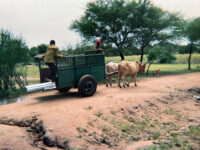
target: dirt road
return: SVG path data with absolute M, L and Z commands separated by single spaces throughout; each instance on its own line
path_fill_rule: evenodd
M 118 88 L 116 83 L 111 87 L 106 88 L 105 85 L 99 85 L 96 93 L 93 97 L 81 98 L 76 89 L 72 89 L 69 93 L 62 94 L 56 91 L 41 92 L 28 95 L 29 99 L 23 102 L 0 106 L 0 149 L 14 150 L 18 149 L 92 149 L 104 150 L 106 149 L 115 149 L 130 150 L 147 147 L 162 147 L 165 149 L 175 149 L 184 148 L 199 149 L 200 145 L 200 102 L 196 101 L 194 97 L 200 95 L 200 73 L 192 73 L 183 75 L 149 78 L 141 79 L 137 82 L 138 86 L 134 87 L 132 83 L 130 88 Z

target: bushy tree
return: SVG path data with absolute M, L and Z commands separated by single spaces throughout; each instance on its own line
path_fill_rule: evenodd
M 179 17 L 176 15 L 168 13 L 157 7 L 151 4 L 149 0 L 141 0 L 137 1 L 133 0 L 128 1 L 124 0 L 96 0 L 98 1 L 88 3 L 85 13 L 80 19 L 73 22 L 70 28 L 81 34 L 80 35 L 89 40 L 92 40 L 98 37 L 101 38 L 104 45 L 113 45 L 119 50 L 126 49 L 127 47 L 134 46 L 138 47 L 141 51 L 141 56 L 140 60 L 143 60 L 144 49 L 149 45 L 154 42 L 159 42 L 173 37 L 174 33 L 178 28 Z
M 48 45 L 44 44 L 41 44 L 37 46 L 39 54 L 40 53 L 46 53 L 46 52 Z
M 0 31 L 0 89 L 5 90 L 11 89 L 16 89 L 16 83 L 18 83 L 20 87 L 21 86 L 20 79 L 19 77 L 23 74 L 17 69 L 17 67 L 18 64 L 22 64 L 28 62 L 29 58 L 29 50 L 24 41 L 20 38 L 13 36 L 11 32 L 7 31 L 4 31 L 3 29 L 1 30 Z
M 187 38 L 189 41 L 189 51 L 188 66 L 189 71 L 191 68 L 191 58 L 194 48 L 194 47 L 198 47 L 200 44 L 200 17 L 199 17 L 197 18 L 196 18 L 192 20 L 187 23 L 184 29 L 184 33 Z
M 148 51 L 147 59 L 149 64 L 147 69 L 146 73 L 148 76 L 149 69 L 152 64 L 156 62 L 163 63 L 171 63 L 176 60 L 176 58 L 173 54 L 173 53 L 172 49 L 168 48 L 169 47 L 159 46 L 158 45 L 154 47 Z
M 89 44 L 88 46 L 88 43 L 83 41 L 80 45 L 78 42 L 74 48 L 70 45 L 67 46 L 66 49 L 67 50 L 61 51 L 62 54 L 67 55 L 71 55 L 82 54 L 86 52 L 86 51 L 90 51 L 94 49 L 94 46 Z
M 36 47 L 32 47 L 29 52 L 30 56 L 32 57 L 36 56 L 39 52 L 38 48 Z
M 33 47 L 31 48 L 29 53 L 31 57 L 33 57 L 39 54 L 41 54 L 46 53 L 46 52 L 48 45 L 44 44 L 41 44 L 36 47 Z

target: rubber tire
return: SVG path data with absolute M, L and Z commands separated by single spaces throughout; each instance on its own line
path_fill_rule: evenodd
M 81 96 L 84 97 L 92 96 L 96 91 L 97 87 L 97 82 L 93 76 L 89 75 L 84 75 L 84 77 L 83 75 L 79 81 L 78 86 L 78 90 Z
M 58 90 L 60 93 L 68 92 L 71 88 L 69 87 L 65 88 L 62 88 Z

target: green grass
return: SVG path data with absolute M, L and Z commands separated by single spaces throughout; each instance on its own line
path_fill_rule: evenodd
M 158 70 L 156 69 L 161 69 L 161 75 L 179 74 L 189 73 L 193 72 L 197 72 L 200 71 L 199 64 L 192 64 L 191 66 L 191 70 L 188 70 L 188 65 L 186 64 L 152 64 L 150 68 L 150 72 L 153 71 Z
M 32 78 L 39 78 L 39 70 L 38 66 L 34 65 L 28 65 L 27 68 L 27 77 Z
M 40 80 L 28 80 L 28 85 L 30 85 L 39 84 L 40 82 Z
M 114 115 L 116 115 L 117 112 L 113 110 L 111 110 L 111 114 Z
M 150 67 L 149 72 L 149 76 L 152 76 L 152 72 L 156 70 L 161 69 L 161 71 L 160 75 L 175 75 L 189 73 L 195 72 L 199 72 L 200 70 L 200 54 L 193 54 L 191 60 L 191 70 L 188 70 L 188 63 L 187 65 L 188 54 L 177 54 L 175 55 L 177 59 L 173 64 L 152 64 Z M 114 57 L 106 57 L 105 59 L 106 63 L 112 61 L 116 62 L 120 62 L 120 57 L 118 56 Z M 138 60 L 140 59 L 140 55 L 136 55 L 132 56 L 125 56 L 125 60 L 129 61 L 133 61 Z M 144 57 L 143 61 L 146 62 L 147 60 L 146 55 L 144 55 Z M 139 75 L 143 77 L 145 76 L 143 75 Z M 146 67 L 147 69 L 148 65 L 148 63 Z
M 200 140 L 200 127 L 198 126 L 193 126 L 195 125 L 189 127 L 189 131 L 185 133 L 188 135 L 196 139 Z
M 191 66 L 191 70 L 188 70 L 188 65 L 186 64 L 152 64 L 149 71 L 149 76 L 152 76 L 152 72 L 158 69 L 161 69 L 161 72 L 159 76 L 168 75 L 174 75 L 190 73 L 195 72 L 200 72 L 200 67 L 199 69 L 200 64 L 192 64 Z M 27 71 L 28 69 L 27 73 L 27 77 L 30 78 L 37 78 L 39 79 L 39 70 L 37 66 L 31 65 L 32 66 L 28 66 Z M 39 83 L 39 80 L 37 81 L 28 81 L 29 85 L 31 84 L 35 84 Z M 140 74 L 139 77 L 146 77 L 146 75 L 142 74 Z M 112 78 L 117 81 L 117 78 Z
M 161 133 L 160 132 L 156 132 L 152 134 L 152 136 L 153 140 L 154 140 L 158 139 L 161 135 Z
M 103 132 L 108 132 L 112 129 L 107 125 L 103 125 L 100 127 Z
M 194 54 L 192 55 L 191 64 L 191 70 L 188 70 L 188 63 L 187 65 L 188 54 L 177 54 L 175 55 L 177 59 L 173 64 L 152 64 L 149 71 L 149 72 L 151 76 L 152 72 L 158 69 L 161 69 L 161 75 L 168 75 L 181 74 L 195 72 L 199 72 L 200 70 L 200 54 Z M 39 70 L 38 66 L 34 65 L 28 65 L 27 68 L 27 77 L 30 78 L 39 78 Z M 132 56 L 125 56 L 125 60 L 129 61 L 133 61 L 138 60 L 140 59 L 140 55 L 136 55 Z M 116 57 L 106 57 L 105 59 L 106 63 L 110 61 L 118 62 L 120 61 L 120 57 L 118 56 Z M 146 62 L 146 55 L 144 55 L 144 62 Z M 147 65 L 148 67 L 148 64 Z
M 177 64 L 187 64 L 188 59 L 189 55 L 190 54 L 175 54 L 176 59 L 174 63 Z M 199 64 L 200 62 L 200 54 L 192 54 L 191 61 L 192 64 Z M 127 61 L 131 61 L 140 60 L 140 55 L 134 55 L 132 56 L 125 56 L 125 60 Z M 116 56 L 112 57 L 106 57 L 105 61 L 107 62 L 111 61 L 118 62 L 120 61 L 120 56 Z M 143 60 L 145 62 L 147 62 L 147 57 L 148 56 L 144 55 Z
M 101 112 L 96 112 L 95 115 L 98 117 L 100 117 L 104 114 Z

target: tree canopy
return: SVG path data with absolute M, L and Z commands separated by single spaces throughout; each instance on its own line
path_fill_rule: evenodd
M 141 62 L 143 59 L 144 49 L 150 44 L 155 42 L 159 42 L 173 37 L 175 31 L 177 31 L 178 24 L 180 20 L 178 16 L 165 11 L 151 4 L 149 0 L 141 0 L 137 1 L 133 0 L 128 1 L 124 0 L 96 0 L 98 1 L 88 3 L 85 13 L 79 20 L 75 20 L 71 25 L 71 29 L 79 33 L 83 37 L 89 40 L 93 40 L 99 37 L 104 45 L 113 45 L 120 50 L 134 45 L 141 50 Z
M 200 17 L 196 18 L 194 20 L 190 21 L 189 22 L 186 26 L 185 34 L 191 43 L 192 42 L 196 42 L 196 43 L 200 42 Z

